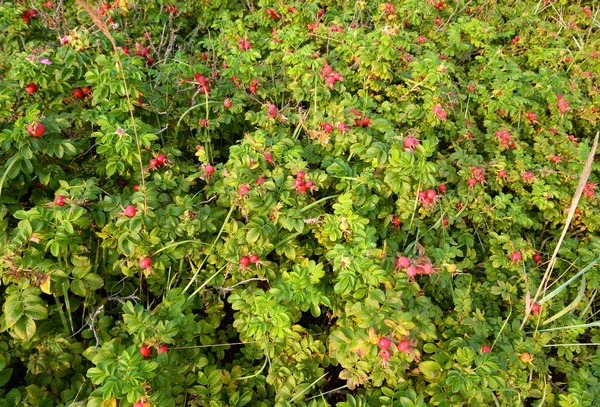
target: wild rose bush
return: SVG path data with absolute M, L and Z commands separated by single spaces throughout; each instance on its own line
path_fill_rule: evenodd
M 325 9 L 319 2 L 119 2 L 83 5 L 72 2 L 5 2 L 0 5 L 2 60 L 0 64 L 0 259 L 2 315 L 0 319 L 0 406 L 454 406 L 525 405 L 592 406 L 600 396 L 597 318 L 600 252 L 597 171 L 591 172 L 564 240 L 559 239 L 598 129 L 599 15 L 595 2 L 528 1 L 517 4 L 475 1 L 327 2 Z M 560 247 L 549 279 L 542 278 L 556 248 Z

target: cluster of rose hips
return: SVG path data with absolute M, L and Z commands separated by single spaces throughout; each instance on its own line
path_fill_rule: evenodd
M 91 92 L 91 89 L 89 87 L 86 87 L 82 88 L 77 88 L 73 90 L 72 95 L 77 99 L 82 99 L 86 96 Z
M 430 0 L 430 3 L 439 11 L 443 11 L 443 10 L 445 6 L 444 2 L 440 0 L 439 2 L 435 2 L 434 0 Z
M 343 80 L 343 79 L 340 73 L 333 70 L 333 68 L 328 64 L 327 63 L 323 69 L 322 68 L 321 74 L 325 80 L 326 84 L 332 89 L 337 81 Z
M 528 112 L 527 114 L 526 112 L 526 117 L 529 119 L 532 124 L 536 124 L 538 123 L 536 114 L 533 112 Z
M 258 265 L 260 263 L 260 259 L 258 255 L 257 254 L 253 254 L 249 256 L 245 255 L 241 257 L 239 261 L 240 265 L 240 269 L 244 270 L 247 269 L 250 264 L 254 264 Z
M 357 116 L 358 116 L 358 119 L 355 119 L 355 123 L 356 127 L 368 127 L 370 124 L 370 119 L 367 115 L 363 117 L 362 113 L 355 109 L 356 108 L 350 107 L 350 111 Z
M 146 345 L 144 345 L 140 347 L 140 354 L 145 358 L 150 356 L 152 352 L 151 348 Z M 163 345 L 158 348 L 157 353 L 160 354 L 169 351 L 169 347 L 167 345 Z
M 530 183 L 534 181 L 535 177 L 533 171 L 526 171 L 521 174 L 521 177 L 524 183 Z
M 207 78 L 197 72 L 194 75 L 194 80 L 195 78 L 196 82 L 200 84 L 199 93 L 202 94 L 208 94 L 210 93 L 210 89 L 209 85 L 208 80 Z
M 258 79 L 253 79 L 250 86 L 249 85 L 249 90 L 253 95 L 256 94 L 257 90 L 257 87 L 259 83 Z
M 568 110 L 569 106 L 567 102 L 563 99 L 563 95 L 562 94 L 558 94 L 557 96 L 558 100 L 557 106 L 559 111 L 560 111 L 561 115 L 564 115 Z
M 404 270 L 408 277 L 412 279 L 416 276 L 421 274 L 428 275 L 434 272 L 434 268 L 429 258 L 424 256 L 419 256 L 410 260 L 408 257 L 402 256 L 397 256 L 395 264 L 397 271 Z
M 164 165 L 167 164 L 168 160 L 166 156 L 167 155 L 160 153 L 162 154 L 158 154 L 155 158 L 150 159 L 149 164 L 152 169 L 156 168 Z
M 294 181 L 294 186 L 297 192 L 304 194 L 308 190 L 312 191 L 314 187 L 314 182 L 311 180 L 305 180 L 306 175 L 303 171 L 299 171 L 296 175 L 296 179 Z
M 29 24 L 31 19 L 33 19 L 37 18 L 37 11 L 34 9 L 24 10 L 21 16 L 22 20 L 26 23 Z
M 238 48 L 243 51 L 246 51 L 252 48 L 252 47 L 251 43 L 246 39 L 248 38 L 240 38 L 238 42 Z
M 510 133 L 506 130 L 498 130 L 495 134 L 497 138 L 500 142 L 502 146 L 512 148 L 516 148 L 516 147 L 515 143 L 511 141 L 512 137 Z
M 140 56 L 146 58 L 149 64 L 153 64 L 156 60 L 151 56 L 149 54 L 149 48 L 145 47 L 138 43 L 136 43 L 135 46 L 134 55 L 136 56 Z M 122 48 L 123 53 L 129 55 L 129 49 L 125 47 L 126 48 Z
M 447 112 L 439 105 L 435 105 L 432 109 L 433 113 L 443 121 L 446 120 L 447 116 Z M 446 59 L 444 58 L 446 57 L 442 58 L 442 56 L 439 57 L 442 59 Z
M 387 364 L 392 355 L 390 348 L 392 344 L 391 340 L 386 337 L 383 337 L 379 339 L 377 344 L 380 350 L 379 355 L 382 359 L 385 365 Z M 396 346 L 399 352 L 406 353 L 410 351 L 410 343 L 407 339 L 403 339 L 405 340 L 400 341 Z
M 276 20 L 280 17 L 279 16 L 276 10 L 269 8 L 271 9 L 266 9 L 265 12 L 272 20 Z
M 485 181 L 485 171 L 482 167 L 476 166 L 472 166 L 471 169 L 471 178 L 469 178 L 468 183 L 470 187 L 476 186 L 475 185 L 479 182 L 484 183 Z
M 420 202 L 423 206 L 431 206 L 435 205 L 435 204 L 439 198 L 437 193 L 434 189 L 430 189 L 428 190 L 423 190 L 419 191 L 418 196 L 418 198 Z M 445 185 L 443 185 L 443 189 L 445 192 Z

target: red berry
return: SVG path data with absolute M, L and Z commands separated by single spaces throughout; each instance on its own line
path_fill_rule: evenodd
M 25 89 L 27 93 L 32 94 L 36 92 L 38 88 L 36 84 L 32 82 L 30 82 L 30 83 L 26 85 Z
M 272 155 L 269 153 L 264 153 L 264 157 L 266 162 L 271 163 L 273 162 Z
M 427 191 L 426 190 L 427 197 L 428 199 L 433 200 L 437 197 L 437 194 L 435 190 L 431 190 L 431 189 Z
M 533 260 L 537 263 L 539 263 L 541 260 L 541 254 L 538 252 L 536 252 L 533 256 Z
M 145 269 L 149 268 L 151 266 L 152 262 L 152 260 L 151 259 L 146 257 L 142 257 L 139 262 L 139 264 L 140 268 Z
M 80 99 L 84 97 L 84 93 L 83 92 L 80 88 L 75 88 L 72 93 L 73 97 Z
M 144 345 L 140 347 L 140 351 L 141 355 L 145 358 L 150 356 L 151 355 L 151 351 L 150 347 Z
M 410 136 L 406 138 L 405 138 L 403 142 L 405 149 L 415 149 L 420 143 L 421 142 L 417 139 L 411 136 Z
M 302 184 L 302 185 L 298 187 L 298 191 L 301 193 L 305 193 L 307 189 L 306 185 L 304 184 Z
M 232 100 L 227 98 L 228 99 L 225 99 L 223 103 L 224 107 L 228 109 L 231 108 L 233 103 Z
M 322 125 L 324 131 L 329 133 L 333 131 L 333 126 L 331 124 L 327 123 L 326 123 Z
M 137 192 L 139 191 L 139 184 L 135 184 L 133 187 L 134 191 Z
M 242 185 L 238 187 L 238 191 L 240 195 L 244 196 L 245 194 L 249 192 L 249 187 L 246 185 Z
M 149 162 L 150 167 L 154 167 L 152 168 L 159 166 L 160 164 L 158 160 L 153 158 Z
M 135 216 L 137 212 L 137 210 L 134 205 L 129 205 L 125 207 L 124 212 L 123 212 L 125 216 L 130 217 L 130 218 Z
M 303 179 L 305 177 L 305 173 L 303 171 L 299 171 L 296 175 L 296 178 L 299 179 Z
M 424 275 L 425 274 L 431 274 L 433 271 L 433 267 L 431 263 L 425 263 L 422 267 Z
M 408 352 L 410 349 L 410 345 L 408 341 L 409 340 L 403 340 L 398 343 L 398 350 L 401 352 Z
M 405 271 L 407 275 L 407 276 L 411 278 L 416 276 L 418 273 L 418 271 L 416 267 L 411 265 L 412 266 L 408 266 Z
M 388 338 L 382 337 L 384 338 L 380 338 L 378 342 L 378 345 L 381 350 L 387 350 L 391 346 L 391 342 Z
M 250 92 L 253 94 L 255 94 L 257 90 L 257 86 L 253 85 L 252 84 L 249 88 Z
M 307 181 L 305 183 L 306 188 L 310 189 L 311 188 L 314 186 L 314 182 L 311 180 Z
M 489 346 L 485 345 L 484 344 L 481 348 L 481 352 L 484 353 L 489 353 L 491 352 L 491 348 Z
M 199 125 L 202 127 L 207 127 L 208 125 L 208 121 L 205 119 L 200 119 L 199 121 Z
M 41 137 L 45 132 L 45 128 L 41 122 L 33 122 L 29 124 L 27 129 L 30 135 L 34 137 Z
M 478 181 L 474 178 L 470 178 L 468 181 L 468 183 L 470 186 L 474 186 L 477 182 Z
M 507 171 L 505 170 L 502 170 L 498 171 L 498 176 L 501 178 L 503 178 L 507 176 Z
M 256 254 L 254 254 L 250 256 L 250 262 L 255 264 L 259 262 L 259 256 Z
M 141 400 L 140 400 L 136 402 L 133 407 L 144 407 L 144 402 Z
M 438 187 L 438 189 L 440 192 L 441 193 L 445 193 L 447 189 L 446 185 L 442 184 L 441 183 Z
M 257 185 L 259 185 L 259 186 L 266 182 L 265 178 L 263 177 L 259 177 L 257 180 Z
M 518 262 L 522 260 L 522 257 L 520 252 L 518 251 L 514 251 L 510 256 L 511 261 L 514 262 Z
M 443 217 L 442 221 L 443 223 L 443 225 L 445 228 L 448 224 L 448 219 L 445 217 Z
M 89 87 L 86 87 L 82 88 L 82 91 L 84 95 L 88 95 L 91 91 L 91 88 Z
M 167 345 L 164 345 L 160 346 L 157 352 L 158 354 L 167 352 L 169 351 L 169 347 Z
M 54 203 L 59 206 L 64 206 L 65 204 L 65 197 L 63 195 L 60 195 L 56 196 Z
M 207 164 L 205 167 L 205 173 L 209 176 L 213 174 L 215 170 L 215 167 L 210 164 Z
M 399 226 L 401 223 L 401 221 L 398 215 L 394 215 L 392 218 L 392 222 L 395 226 Z
M 294 186 L 298 188 L 304 185 L 305 185 L 303 180 L 302 182 L 302 179 L 298 179 L 294 180 Z
M 162 165 L 166 163 L 167 162 L 167 158 L 166 155 L 161 153 L 156 156 L 156 159 L 159 165 Z
M 558 163 L 560 160 L 560 156 L 556 155 L 554 155 L 551 159 L 552 162 L 554 163 Z
M 248 256 L 242 256 L 239 261 L 242 268 L 244 268 L 248 266 L 250 264 L 251 260 Z
M 410 266 L 410 261 L 407 257 L 401 256 L 397 258 L 396 262 L 396 266 L 404 269 Z
M 534 303 L 531 307 L 531 311 L 532 313 L 537 315 L 539 312 L 541 308 L 541 305 L 538 303 Z

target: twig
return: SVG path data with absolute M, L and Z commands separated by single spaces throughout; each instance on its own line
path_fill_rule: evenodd
M 86 323 L 78 330 L 72 334 L 69 338 L 73 337 L 83 331 L 87 327 L 89 326 L 89 328 L 92 332 L 96 341 L 95 348 L 97 352 L 99 347 L 100 341 L 97 332 L 97 328 L 95 323 L 96 317 L 104 311 L 104 304 L 102 304 L 93 312 Z M 125 297 L 111 296 L 107 298 L 107 301 L 116 301 L 124 305 L 126 300 L 140 300 L 134 293 L 130 295 Z
M 236 287 L 243 284 L 253 281 L 268 281 L 268 279 L 264 278 L 251 278 L 237 283 L 231 286 L 225 287 L 220 287 L 219 289 L 224 292 L 229 292 L 233 290 Z

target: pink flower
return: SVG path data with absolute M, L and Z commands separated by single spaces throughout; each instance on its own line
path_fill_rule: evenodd
M 52 61 L 50 59 L 44 58 L 39 58 L 38 61 L 39 62 L 43 64 L 50 65 L 52 64 Z
M 67 35 L 67 36 L 62 37 L 60 41 L 62 45 L 65 45 L 70 43 L 71 37 Z

